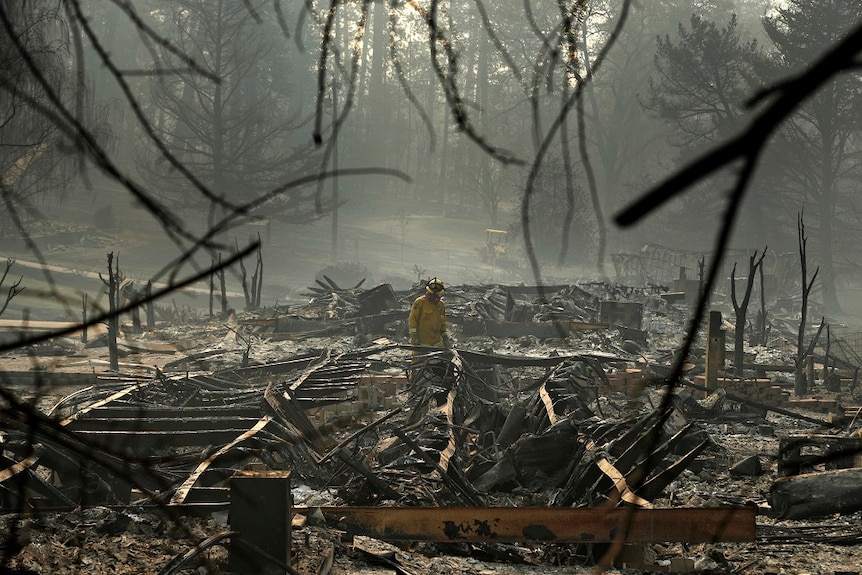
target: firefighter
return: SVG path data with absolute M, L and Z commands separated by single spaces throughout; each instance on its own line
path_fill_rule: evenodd
M 449 347 L 449 337 L 446 320 L 445 305 L 442 299 L 445 288 L 442 281 L 435 277 L 427 282 L 424 294 L 416 298 L 412 305 L 408 320 L 410 343 L 414 345 L 421 345 L 439 347 Z

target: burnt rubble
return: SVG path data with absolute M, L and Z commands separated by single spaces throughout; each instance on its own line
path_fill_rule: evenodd
M 573 286 L 458 286 L 447 289 L 448 316 L 456 345 L 450 350 L 406 345 L 406 312 L 415 293 L 396 291 L 388 285 L 342 289 L 327 277 L 309 290 L 307 304 L 245 313 L 201 328 L 208 335 L 203 346 L 178 348 L 152 370 L 93 374 L 96 381 L 58 400 L 38 418 L 3 418 L 2 505 L 7 513 L 104 507 L 210 516 L 230 508 L 230 479 L 240 472 L 289 471 L 296 515 L 358 537 L 372 535 L 331 511 L 362 506 L 386 508 L 611 508 L 622 509 L 717 508 L 758 510 L 758 530 L 784 519 L 806 519 L 862 510 L 854 482 L 859 468 L 854 358 L 831 356 L 833 387 L 815 386 L 811 397 L 796 397 L 786 376 L 786 346 L 778 338 L 780 322 L 773 324 L 774 345 L 753 349 L 749 378 L 739 378 L 722 371 L 716 388 L 705 384 L 704 347 L 695 345 L 689 357 L 679 358 L 677 350 L 690 309 L 684 301 L 666 297 L 663 288 L 636 289 L 598 282 Z M 760 492 L 694 495 L 692 481 L 721 474 L 760 481 L 777 465 L 779 477 Z M 782 443 L 775 453 L 759 453 L 734 460 L 718 433 L 741 426 Z M 485 538 L 470 548 L 498 560 L 536 561 L 535 549 Z M 545 531 L 537 539 L 547 546 L 544 560 L 561 551 L 584 562 L 602 555 L 595 545 L 562 541 Z M 127 353 L 142 356 L 164 348 L 147 342 L 145 332 Z M 728 541 L 745 540 L 743 523 L 710 535 Z M 782 416 L 788 429 L 769 428 L 766 413 Z M 819 488 L 830 495 L 813 503 L 808 494 Z M 669 379 L 678 360 L 683 367 L 680 381 Z

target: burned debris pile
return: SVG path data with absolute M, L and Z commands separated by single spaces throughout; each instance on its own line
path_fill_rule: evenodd
M 6 430 L 3 449 L 15 459 L 10 476 L 18 465 L 28 479 L 22 483 L 8 482 L 19 489 L 5 489 L 3 503 L 6 509 L 19 509 L 22 505 L 52 508 L 69 506 L 126 503 L 226 503 L 227 491 L 223 486 L 234 470 L 252 464 L 281 469 L 285 462 L 302 459 L 304 443 L 299 438 L 317 439 L 322 437 L 308 421 L 294 416 L 289 421 L 277 416 L 286 410 L 288 414 L 313 406 L 344 400 L 344 391 L 354 388 L 367 363 L 356 361 L 336 361 L 323 357 L 300 356 L 284 362 L 215 372 L 169 376 L 160 372 L 157 378 L 129 380 L 87 388 L 62 399 L 40 422 L 20 422 Z M 42 496 L 24 501 L 24 490 L 36 489 Z M 282 421 L 299 422 L 288 427 Z
M 448 316 L 456 344 L 449 350 L 406 345 L 406 313 L 414 295 L 387 286 L 341 288 L 328 278 L 310 291 L 307 304 L 245 313 L 227 325 L 210 322 L 201 327 L 205 344 L 169 358 L 144 373 L 106 373 L 29 419 L 4 417 L 0 503 L 7 512 L 58 510 L 110 506 L 210 515 L 230 508 L 230 480 L 240 474 L 290 471 L 296 517 L 355 536 L 382 536 L 367 524 L 387 520 L 348 510 L 361 506 L 385 509 L 486 509 L 494 517 L 497 509 L 666 509 L 683 507 L 743 509 L 774 521 L 862 511 L 862 494 L 857 493 L 860 439 L 852 432 L 855 379 L 842 378 L 852 361 L 827 360 L 840 397 L 827 405 L 825 386 L 814 389 L 819 404 L 802 404 L 784 375 L 783 349 L 762 346 L 748 356 L 750 377 L 738 377 L 722 367 L 709 372 L 709 338 L 699 333 L 689 358 L 677 355 L 689 308 L 660 288 L 634 289 L 599 282 L 574 286 L 461 286 L 447 290 Z M 731 455 L 722 442 L 721 429 L 743 425 L 782 442 L 774 454 Z M 759 491 L 693 496 L 691 483 L 718 475 L 759 482 Z M 510 536 L 475 535 L 483 553 L 499 558 L 536 561 L 536 551 L 509 544 Z M 740 541 L 752 538 L 741 520 L 702 534 L 708 540 Z M 546 523 L 524 539 L 545 545 L 573 543 Z M 795 424 L 787 430 L 766 429 L 766 413 L 779 414 Z M 583 542 L 565 552 L 586 562 L 598 552 Z M 143 355 L 160 346 L 126 346 L 127 351 Z M 668 378 L 681 360 L 683 377 L 675 382 Z M 448 543 L 464 542 L 464 531 L 459 528 Z M 184 325 L 183 340 L 195 339 Z
M 14 489 L 5 490 L 4 506 L 9 510 L 21 505 L 50 508 L 110 504 L 227 504 L 227 482 L 234 470 L 244 468 L 288 469 L 313 486 L 343 484 L 341 503 L 392 503 L 400 505 L 459 505 L 512 504 L 524 497 L 533 505 L 589 505 L 623 501 L 649 503 L 629 492 L 635 476 L 653 497 L 685 467 L 681 464 L 708 445 L 706 438 L 692 445 L 692 424 L 675 428 L 675 418 L 661 417 L 659 407 L 640 417 L 612 422 L 594 415 L 599 386 L 591 379 L 603 363 L 591 358 L 557 357 L 558 364 L 523 389 L 511 390 L 489 384 L 453 349 L 413 357 L 408 367 L 410 382 L 393 375 L 399 406 L 382 421 L 369 424 L 338 446 L 318 417 L 333 405 L 356 402 L 376 380 L 362 381 L 374 360 L 332 354 L 304 355 L 278 362 L 198 374 L 186 374 L 108 384 L 72 394 L 60 401 L 37 429 L 38 449 L 30 456 L 31 439 L 24 425 L 8 429 L 3 446 L 11 469 L 20 466 L 28 481 L 18 485 L 40 494 L 33 499 Z M 365 351 L 368 357 L 395 352 L 390 346 L 377 346 Z M 95 454 L 92 461 L 78 456 L 84 451 Z

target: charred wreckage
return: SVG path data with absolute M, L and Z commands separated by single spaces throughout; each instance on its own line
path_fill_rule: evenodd
M 207 544 L 230 542 L 230 571 L 249 573 L 298 572 L 291 564 L 304 525 L 326 524 L 361 548 L 369 536 L 384 541 L 426 541 L 456 549 L 477 551 L 500 560 L 585 564 L 612 560 L 622 544 L 737 542 L 756 541 L 762 529 L 756 517 L 805 518 L 861 510 L 859 438 L 853 430 L 854 359 L 820 358 L 834 373 L 853 373 L 830 397 L 794 397 L 781 378 L 782 366 L 760 363 L 746 379 L 704 369 L 710 351 L 708 334 L 700 334 L 689 358 L 675 354 L 690 308 L 661 289 L 634 289 L 606 283 L 552 286 L 460 286 L 447 292 L 449 319 L 459 343 L 450 350 L 404 345 L 406 310 L 413 292 L 398 293 L 389 286 L 341 288 L 327 277 L 310 291 L 311 302 L 286 310 L 263 310 L 226 318 L 229 336 L 183 353 L 147 372 L 88 373 L 89 380 L 42 412 L 12 403 L 15 393 L 8 391 L 2 426 L 0 501 L 5 513 L 29 514 L 98 507 L 186 515 L 228 514 L 229 530 Z M 813 426 L 815 431 L 783 433 L 775 460 L 778 476 L 768 493 L 712 499 L 701 505 L 679 504 L 669 495 L 682 476 L 730 470 L 731 475 L 764 475 L 760 456 L 732 462 L 708 429 L 715 424 L 764 426 L 767 411 Z M 157 325 L 126 346 L 131 354 L 164 349 L 147 341 L 167 338 Z M 51 387 L 69 374 L 40 372 L 27 374 L 28 381 Z M 7 391 L 23 386 L 14 373 L 5 372 Z M 177 572 L 184 559 L 180 557 L 161 572 Z M 770 348 L 772 364 L 780 363 L 779 344 Z M 684 374 L 677 382 L 670 377 L 678 360 Z M 265 359 L 255 357 L 254 349 L 268 349 Z

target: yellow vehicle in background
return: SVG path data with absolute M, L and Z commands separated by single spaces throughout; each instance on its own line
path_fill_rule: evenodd
M 508 247 L 508 231 L 489 228 L 485 230 L 486 234 L 486 240 L 484 246 L 479 249 L 480 255 L 480 260 L 484 263 L 494 266 L 505 264 L 508 260 L 509 256 Z

